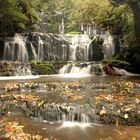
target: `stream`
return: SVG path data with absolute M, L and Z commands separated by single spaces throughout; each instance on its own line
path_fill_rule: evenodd
M 82 77 L 79 75 L 72 77 L 66 74 L 66 75 L 23 76 L 11 77 L 0 77 L 0 92 L 1 120 L 5 118 L 12 122 L 14 121 L 25 127 L 23 129 L 26 133 L 38 135 L 36 134 L 42 135 L 42 139 L 47 137 L 48 139 L 69 140 L 140 140 L 140 114 L 140 76 L 121 76 L 117 77 L 107 76 L 100 76 L 82 75 Z

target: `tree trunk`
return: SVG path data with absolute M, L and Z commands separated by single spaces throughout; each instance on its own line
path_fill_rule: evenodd
M 133 13 L 134 19 L 134 20 L 135 34 L 137 43 L 139 43 L 140 45 L 140 9 L 137 2 L 132 2 L 134 1 L 130 0 L 129 3 L 128 3 Z

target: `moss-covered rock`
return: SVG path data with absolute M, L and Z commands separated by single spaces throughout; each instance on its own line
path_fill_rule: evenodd
M 131 69 L 131 64 L 125 61 L 116 59 L 117 58 L 109 58 L 111 59 L 104 60 L 103 63 L 108 64 L 110 66 L 112 66 L 124 69 L 130 71 L 131 71 L 132 67 Z
M 58 61 L 36 61 L 38 62 L 33 61 L 32 63 L 31 61 L 31 67 L 34 74 L 57 74 L 59 69 L 65 64 L 66 64 L 66 62 Z

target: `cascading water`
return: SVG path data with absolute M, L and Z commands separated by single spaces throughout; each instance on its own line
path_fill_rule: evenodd
M 67 42 L 64 38 L 65 37 L 58 36 L 52 35 L 54 34 L 38 33 L 27 33 L 23 34 L 15 34 L 15 36 L 10 38 L 6 38 L 4 48 L 3 54 L 3 58 L 4 60 L 15 61 L 19 61 L 25 63 L 26 63 L 31 60 L 59 60 L 64 61 L 68 60 L 69 46 L 68 40 Z
M 101 75 L 106 75 L 103 69 L 103 67 L 100 63 L 88 62 L 91 61 L 89 55 L 92 56 L 93 56 L 93 52 L 94 53 L 92 49 L 89 48 L 91 47 L 95 47 L 90 44 L 96 39 L 96 35 L 93 39 L 94 40 L 90 40 L 88 35 L 84 34 L 81 35 L 65 35 L 66 39 L 67 37 L 70 42 L 71 42 L 69 50 L 69 60 L 74 62 L 68 63 L 68 64 L 63 66 L 59 71 L 59 74 L 84 74 Z M 108 34 L 105 34 L 101 36 L 104 40 L 102 52 L 103 50 L 104 54 L 105 58 L 112 56 L 114 54 L 113 50 L 114 51 L 113 41 L 112 37 Z M 77 62 L 79 61 L 84 61 L 82 62 Z
M 5 43 L 3 57 L 4 60 L 9 60 L 13 61 L 18 60 L 22 62 L 27 62 L 28 60 L 28 52 L 26 47 L 25 38 L 24 39 L 21 35 L 17 34 L 14 34 L 16 35 L 12 38 L 7 38 L 11 40 L 9 40 Z
M 18 34 L 14 34 L 16 35 L 12 38 L 8 38 L 6 39 L 3 53 L 3 59 L 13 61 L 17 60 L 23 62 L 27 62 L 30 60 L 51 60 L 57 61 L 55 60 L 66 61 L 90 61 L 89 58 L 89 51 L 91 56 L 93 54 L 90 50 L 90 44 L 93 40 L 90 40 L 88 35 L 84 34 L 77 34 L 71 35 L 73 34 L 67 34 L 59 36 L 53 35 L 54 34 L 38 33 L 28 33 L 22 35 Z M 112 56 L 114 54 L 113 37 L 108 34 L 104 34 L 100 36 L 104 39 L 103 47 L 104 45 L 103 52 L 104 52 L 105 58 Z
M 112 37 L 108 32 L 104 34 L 101 34 L 102 39 L 103 37 L 104 42 L 103 43 L 103 47 L 104 57 L 105 59 L 110 57 L 114 55 L 115 53 L 115 48 L 113 39 L 113 35 Z
M 42 120 L 53 121 L 51 122 L 60 121 L 65 121 L 76 122 L 89 123 L 96 122 L 97 116 L 96 118 L 95 111 L 93 108 L 79 105 L 69 104 L 68 106 L 65 104 L 55 104 L 51 103 L 53 104 L 45 104 L 43 108 L 42 106 L 42 109 L 36 109 L 31 107 L 32 111 L 32 117 L 34 117 Z
M 89 45 L 88 45 L 90 41 L 89 37 L 88 36 L 88 35 L 81 34 L 81 35 L 76 34 L 74 35 L 66 34 L 65 37 L 70 41 L 69 54 L 69 60 L 72 61 L 89 61 Z
M 78 74 L 82 75 L 80 74 L 85 74 L 100 75 L 106 75 L 105 72 L 104 72 L 102 67 L 103 67 L 101 64 L 93 62 L 79 62 L 75 63 L 68 63 L 68 64 L 63 66 L 59 71 L 59 74 L 75 74 L 80 75 Z
M 64 38 L 60 36 L 56 36 L 52 34 L 40 33 L 32 33 L 28 35 L 28 42 L 30 42 L 31 53 L 30 55 L 34 57 L 31 59 L 38 60 L 49 60 L 54 61 L 58 60 L 65 61 L 67 60 L 68 54 L 67 56 L 69 49 L 69 44 Z
M 27 76 L 32 75 L 31 69 L 30 65 L 20 65 L 18 66 L 17 66 L 15 74 L 17 76 L 26 76 L 29 75 Z
M 17 61 L 15 60 L 20 61 L 24 63 L 26 63 L 31 60 L 35 60 L 35 61 L 39 60 L 62 61 L 71 61 L 75 63 L 70 63 L 63 67 L 59 72 L 61 74 L 67 73 L 71 73 L 76 74 L 76 73 L 85 74 L 91 74 L 100 75 L 104 74 L 102 67 L 100 64 L 90 63 L 88 62 L 91 61 L 89 56 L 93 56 L 93 49 L 91 49 L 92 45 L 91 44 L 93 40 L 91 40 L 87 34 L 66 34 L 57 35 L 42 33 L 37 33 L 33 32 L 35 33 L 29 33 L 23 34 L 21 35 L 17 34 L 12 38 L 7 38 L 7 42 L 6 40 L 5 43 L 3 54 L 3 58 L 4 60 Z M 114 53 L 113 39 L 110 35 L 106 33 L 107 34 L 102 34 L 101 36 L 104 40 L 102 51 L 104 52 L 105 59 L 113 55 Z M 78 63 L 82 61 L 84 63 Z

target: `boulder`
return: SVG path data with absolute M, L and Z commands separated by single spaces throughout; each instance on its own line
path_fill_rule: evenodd
M 13 68 L 12 62 L 2 61 L 0 61 L 0 76 L 13 76 L 14 74 L 14 66 Z
M 120 74 L 118 74 L 112 66 L 112 65 L 107 64 L 103 66 L 103 69 L 107 75 L 114 76 L 120 76 Z

